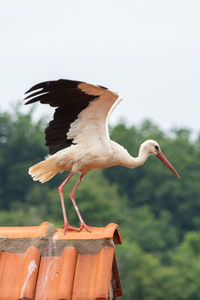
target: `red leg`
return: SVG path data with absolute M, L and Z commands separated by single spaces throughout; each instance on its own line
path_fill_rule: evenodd
M 69 225 L 66 213 L 64 201 L 63 190 L 65 185 L 71 178 L 74 174 L 72 171 L 69 175 L 64 181 L 58 188 L 60 195 L 62 209 L 64 221 L 64 224 L 62 228 L 64 228 L 64 233 L 65 233 L 67 229 L 75 230 L 79 231 L 79 229 L 71 226 L 72 225 Z
M 78 207 L 75 200 L 75 193 L 78 187 L 82 180 L 84 175 L 82 173 L 80 177 L 81 178 L 79 178 L 70 194 L 70 199 L 72 200 L 73 204 L 78 216 L 81 223 L 80 230 L 84 228 L 88 231 L 91 232 L 91 229 L 90 231 L 89 226 L 87 226 L 83 220 L 78 208 Z

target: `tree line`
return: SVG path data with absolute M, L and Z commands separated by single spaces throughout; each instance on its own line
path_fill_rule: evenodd
M 123 245 L 115 247 L 124 296 L 121 299 L 154 300 L 180 300 L 184 299 L 193 300 L 200 299 L 200 193 L 200 138 L 191 139 L 191 131 L 186 128 L 174 129 L 166 133 L 151 121 L 147 120 L 136 126 L 128 126 L 125 122 L 121 122 L 110 128 L 110 134 L 112 139 L 127 148 L 131 155 L 137 156 L 140 143 L 149 138 L 157 140 L 163 152 L 181 175 L 180 181 L 152 155 L 143 166 L 135 169 L 116 167 L 91 172 L 87 175 L 77 191 L 77 202 L 82 215 L 87 224 L 93 226 L 104 226 L 111 222 L 118 223 L 122 237 Z M 38 225 L 46 220 L 53 223 L 57 226 L 62 226 L 62 215 L 59 196 L 57 188 L 67 174 L 66 172 L 57 176 L 47 183 L 41 184 L 32 180 L 28 173 L 28 167 L 45 158 L 48 149 L 44 145 L 44 129 L 48 120 L 33 121 L 33 111 L 23 115 L 19 108 L 12 112 L 0 112 L 0 226 Z M 77 178 L 75 175 L 64 190 L 67 212 L 71 225 L 79 226 L 78 219 L 68 196 Z

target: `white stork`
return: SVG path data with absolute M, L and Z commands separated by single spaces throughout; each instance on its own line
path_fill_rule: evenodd
M 49 124 L 45 131 L 46 139 L 46 144 L 49 148 L 49 155 L 45 160 L 34 165 L 28 170 L 34 181 L 38 180 L 43 183 L 49 180 L 58 173 L 65 171 L 72 171 L 62 184 L 58 188 L 60 196 L 64 221 L 64 232 L 71 229 L 80 231 L 83 228 L 90 232 L 90 227 L 86 225 L 81 216 L 75 200 L 75 192 L 83 178 L 91 169 L 102 169 L 117 165 L 121 165 L 125 167 L 134 168 L 142 165 L 151 153 L 160 159 L 179 179 L 180 176 L 162 153 L 159 144 L 153 140 L 148 140 L 141 144 L 139 151 L 138 157 L 135 158 L 130 155 L 126 149 L 109 138 L 107 122 L 110 115 L 113 109 L 122 99 L 117 93 L 111 91 L 104 87 L 83 82 L 60 79 L 61 80 L 43 82 L 35 85 L 25 93 L 32 93 L 24 99 L 30 99 L 24 104 L 29 104 L 39 101 L 43 104 L 48 104 L 51 106 L 56 107 L 53 119 Z M 70 196 L 80 221 L 80 228 L 78 229 L 69 225 L 66 213 L 63 194 L 63 189 L 65 185 L 76 172 L 80 172 L 80 177 L 71 192 Z

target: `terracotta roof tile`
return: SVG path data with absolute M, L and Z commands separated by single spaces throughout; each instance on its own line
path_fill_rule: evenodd
M 58 257 L 42 257 L 40 265 L 40 272 L 39 270 L 37 289 L 36 291 L 35 300 L 46 299 L 71 299 L 72 290 L 76 265 L 77 255 L 77 250 L 73 247 L 66 247 L 62 255 Z
M 0 239 L 1 237 L 16 238 L 28 238 L 41 237 L 46 235 L 47 231 L 47 229 L 50 223 L 48 222 L 43 222 L 40 226 L 18 227 L 0 227 Z
M 111 276 L 113 256 L 114 254 L 114 247 L 106 247 L 101 249 L 100 253 L 93 255 L 89 255 L 82 254 L 78 255 L 75 275 L 73 288 L 72 299 L 102 299 L 106 299 L 108 296 L 109 289 Z M 83 272 L 80 270 L 86 270 Z
M 26 297 L 32 299 L 33 299 L 35 290 L 35 286 L 39 267 L 40 257 L 40 253 L 38 249 L 33 246 L 25 253 L 21 254 L 13 253 L 1 252 L 0 257 L 0 300 L 10 300 L 21 299 Z
M 109 299 L 116 299 L 116 297 L 121 295 L 121 289 L 117 266 L 114 254 L 114 244 L 122 243 L 117 224 L 110 224 L 103 228 L 92 228 L 92 234 L 83 230 L 80 232 L 69 231 L 64 235 L 61 229 L 57 230 L 52 224 L 45 222 L 39 226 L 27 227 L 6 227 L 0 228 L 0 300 L 7 300 L 31 299 L 38 300 L 83 300 L 108 299 L 109 294 L 114 294 Z
M 80 232 L 75 231 L 71 231 L 67 232 L 68 233 L 64 235 L 63 233 L 63 229 L 57 229 L 57 231 L 54 235 L 53 237 L 54 239 L 71 240 L 87 240 L 106 239 L 113 238 L 114 236 L 114 240 L 115 244 L 121 244 L 121 238 L 120 233 L 116 224 L 112 223 L 111 223 L 106 226 L 102 228 L 103 227 L 91 227 L 92 232 L 89 232 L 84 229 Z

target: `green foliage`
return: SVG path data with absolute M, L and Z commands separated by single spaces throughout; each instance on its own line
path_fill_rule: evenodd
M 155 217 L 148 205 L 143 205 L 145 206 L 137 207 L 130 211 L 128 220 L 130 224 L 129 230 L 126 229 L 126 237 L 131 241 L 137 241 L 138 245 L 145 251 L 163 255 L 163 251 L 165 251 L 177 245 L 178 241 L 178 231 L 172 224 L 172 218 L 171 214 L 167 211 L 163 210 L 161 213 L 159 218 Z
M 26 192 L 32 187 L 32 180 L 27 175 L 28 167 L 35 162 L 40 160 L 46 155 L 46 150 L 42 142 L 44 138 L 41 130 L 42 122 L 40 121 L 35 124 L 32 123 L 32 116 L 31 111 L 29 114 L 25 115 L 16 110 L 14 114 L 2 113 L 0 115 L 0 154 L 1 158 L 0 161 L 0 195 L 1 197 L 0 208 L 9 209 L 13 200 L 21 202 L 19 203 L 25 202 L 25 198 Z
M 77 191 L 76 200 L 81 213 L 87 224 L 94 226 L 104 226 L 111 222 L 119 224 L 123 242 L 122 246 L 116 248 L 117 258 L 124 295 L 123 299 L 152 300 L 182 300 L 199 299 L 200 290 L 199 286 L 200 268 L 200 190 L 199 186 L 200 170 L 200 138 L 191 141 L 191 132 L 187 129 L 174 129 L 167 133 L 162 131 L 152 122 L 147 120 L 138 126 L 127 126 L 121 122 L 111 129 L 111 138 L 123 145 L 133 156 L 137 156 L 139 146 L 145 139 L 152 138 L 158 141 L 163 152 L 181 175 L 181 180 L 179 180 L 153 156 L 141 167 L 133 170 L 120 167 L 115 167 L 100 171 L 92 171 L 87 175 Z M 33 182 L 28 173 L 28 168 L 35 163 L 43 159 L 47 154 L 47 150 L 44 144 L 44 133 L 45 123 L 41 120 L 34 122 L 32 118 L 33 112 L 31 111 L 25 115 L 20 112 L 20 107 L 11 113 L 0 111 L 0 226 L 37 225 L 47 220 L 58 226 L 62 226 L 62 214 L 59 195 L 57 188 L 67 175 L 66 172 L 57 176 L 49 182 L 44 184 Z M 72 225 L 79 226 L 77 215 L 69 198 L 69 194 L 79 175 L 74 175 L 65 188 L 64 192 L 67 215 Z

